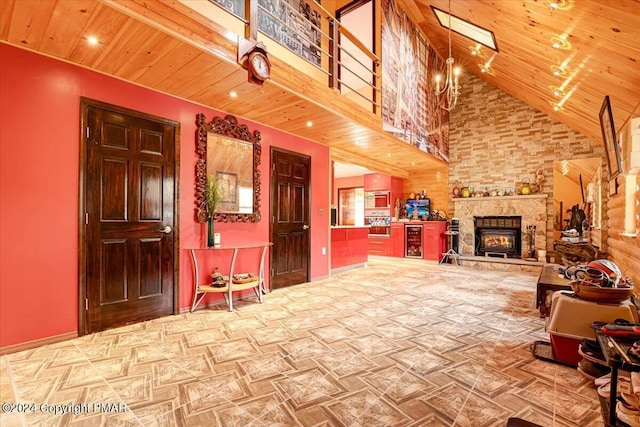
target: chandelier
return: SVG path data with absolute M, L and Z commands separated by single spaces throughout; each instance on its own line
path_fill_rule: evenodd
M 450 112 L 456 105 L 459 94 L 460 87 L 459 83 L 460 69 L 459 67 L 454 67 L 454 58 L 452 57 L 451 40 L 451 0 L 449 0 L 448 13 L 448 43 L 449 55 L 446 61 L 446 76 L 443 83 L 442 80 L 442 76 L 439 72 L 435 76 L 435 81 L 436 85 L 435 90 L 436 97 L 443 96 L 439 103 L 440 107 Z

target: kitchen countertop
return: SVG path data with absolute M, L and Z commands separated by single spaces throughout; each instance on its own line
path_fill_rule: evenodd
M 367 225 L 365 226 L 361 226 L 343 225 L 339 225 L 337 226 L 331 226 L 332 229 L 336 229 L 351 228 L 369 228 L 371 227 Z

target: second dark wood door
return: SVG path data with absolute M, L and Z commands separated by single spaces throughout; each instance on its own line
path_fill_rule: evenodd
M 85 201 L 86 244 L 84 248 L 86 263 L 86 332 L 90 333 L 125 324 L 155 318 L 174 313 L 174 220 L 175 206 L 174 183 L 176 124 L 89 105 L 82 108 L 87 122 L 85 139 L 87 151 Z
M 309 266 L 310 250 L 309 246 L 310 224 L 310 203 L 309 199 L 310 177 L 310 157 L 283 150 L 272 148 L 271 153 L 271 230 L 273 245 L 271 253 L 271 288 L 278 288 L 303 283 L 309 281 Z

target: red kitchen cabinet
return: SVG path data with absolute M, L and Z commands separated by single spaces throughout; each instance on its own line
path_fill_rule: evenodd
M 391 190 L 391 176 L 385 174 L 376 173 L 372 174 L 364 174 L 364 191 L 382 191 Z
M 362 264 L 368 261 L 369 242 L 368 233 L 368 228 L 362 227 L 331 228 L 331 269 L 357 264 Z
M 396 223 L 391 223 L 391 256 L 396 257 L 405 257 L 405 252 L 404 223 Z
M 424 259 L 433 260 L 437 260 L 439 261 L 447 250 L 446 246 L 447 244 L 445 233 L 447 226 L 447 221 L 428 221 L 423 223 L 423 255 Z
M 391 256 L 391 241 L 390 237 L 369 237 L 369 255 L 387 256 Z

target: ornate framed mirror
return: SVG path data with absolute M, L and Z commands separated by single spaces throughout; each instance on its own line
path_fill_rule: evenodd
M 260 173 L 259 168 L 261 153 L 260 132 L 256 130 L 252 134 L 246 125 L 240 124 L 234 116 L 228 114 L 225 118 L 215 117 L 208 124 L 204 114 L 198 114 L 196 119 L 197 131 L 196 150 L 198 157 L 196 164 L 195 199 L 195 215 L 198 222 L 205 223 L 209 216 L 206 200 L 206 192 L 207 178 L 217 180 L 220 197 L 213 214 L 214 221 L 223 222 L 259 222 L 261 218 L 260 211 Z

